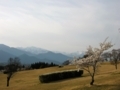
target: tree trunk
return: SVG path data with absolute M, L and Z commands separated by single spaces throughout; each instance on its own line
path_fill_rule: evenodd
M 115 67 L 117 71 L 117 63 L 115 66 Z
M 94 81 L 94 76 L 93 76 L 91 81 L 90 84 L 91 85 L 93 85 Z
M 8 75 L 7 80 L 7 88 L 9 86 L 9 82 L 10 78 Z
M 7 77 L 7 88 L 9 86 L 9 82 L 12 75 L 12 73 L 9 73 Z

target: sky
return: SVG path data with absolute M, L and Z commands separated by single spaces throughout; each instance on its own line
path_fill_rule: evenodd
M 88 46 L 90 45 L 93 47 L 99 47 L 99 43 L 102 42 L 109 36 L 108 41 L 110 41 L 114 44 L 115 44 L 113 48 L 120 48 L 120 0 L 0 0 L 0 44 L 4 44 L 9 46 L 12 47 L 28 47 L 33 46 L 53 51 L 68 52 L 85 51 Z

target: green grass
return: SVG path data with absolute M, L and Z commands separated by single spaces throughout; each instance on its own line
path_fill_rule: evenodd
M 114 66 L 109 64 L 102 64 L 98 72 L 95 77 L 95 82 L 93 86 L 91 86 L 89 85 L 91 78 L 88 73 L 84 71 L 84 73 L 82 77 L 72 79 L 68 79 L 54 82 L 48 83 L 41 83 L 39 80 L 39 75 L 56 71 L 68 70 L 72 69 L 76 69 L 76 66 L 66 66 L 61 68 L 55 67 L 48 68 L 35 70 L 21 71 L 14 74 L 10 81 L 10 86 L 8 87 L 6 87 L 6 77 L 8 77 L 4 74 L 0 73 L 0 90 L 32 90 L 120 90 L 120 65 L 118 65 L 118 70 L 116 70 Z

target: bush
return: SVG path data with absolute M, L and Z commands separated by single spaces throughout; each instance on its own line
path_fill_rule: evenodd
M 3 72 L 4 74 L 8 74 L 9 72 L 5 70 Z
M 79 77 L 83 74 L 83 70 L 77 71 L 79 70 L 69 70 L 65 71 L 62 71 L 56 72 L 45 74 L 39 76 L 39 79 L 41 83 L 48 83 L 49 82 L 61 80 L 71 78 Z

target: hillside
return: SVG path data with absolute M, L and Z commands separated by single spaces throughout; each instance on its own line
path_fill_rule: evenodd
M 24 55 L 19 56 L 20 60 L 23 64 L 29 64 L 37 62 L 45 62 L 49 63 L 53 62 L 57 64 L 60 64 L 60 62 L 48 59 L 45 58 L 41 59 L 34 56 L 30 56 L 26 54 L 22 54 Z
M 0 62 L 7 62 L 7 60 L 11 57 L 15 57 L 15 56 L 9 53 L 2 50 L 0 50 Z
M 20 50 L 16 48 L 7 46 L 8 45 L 0 44 L 0 50 L 2 50 L 15 56 L 19 56 L 23 54 L 31 55 L 35 55 L 33 54 L 32 53 L 21 50 Z
M 48 59 L 60 62 L 61 63 L 62 63 L 67 60 L 71 59 L 73 57 L 69 57 L 60 53 L 55 53 L 50 51 L 46 53 L 43 53 L 36 55 L 36 57 L 42 59 L 46 59 L 44 58 Z
M 10 83 L 10 87 L 8 87 L 6 87 L 6 75 L 1 73 L 0 74 L 0 90 L 8 90 L 8 89 L 9 88 L 9 90 L 116 90 L 120 90 L 120 63 L 118 66 L 118 70 L 115 70 L 114 66 L 109 64 L 102 64 L 100 68 L 95 77 L 95 84 L 94 86 L 90 86 L 89 83 L 91 79 L 88 75 L 88 73 L 86 72 L 84 72 L 83 76 L 79 78 L 69 79 L 55 82 L 43 84 L 39 82 L 39 80 L 38 76 L 45 73 L 51 72 L 65 70 L 74 69 L 77 67 L 73 66 L 66 66 L 62 68 L 55 67 L 42 69 L 34 70 L 25 71 L 21 71 L 15 74 L 14 75 L 11 79 Z

